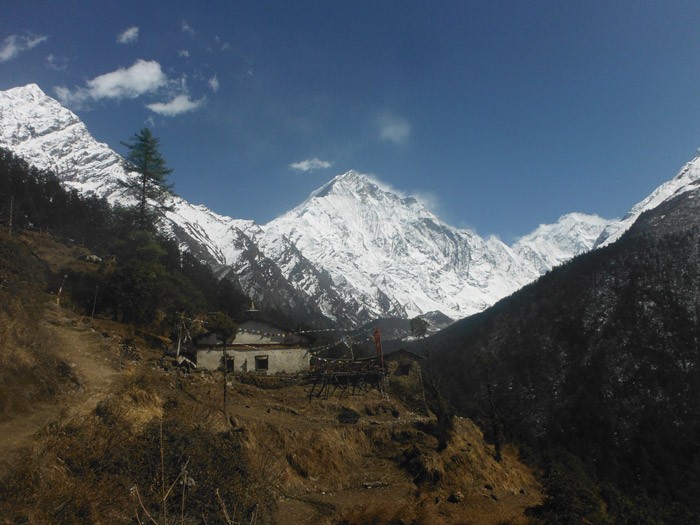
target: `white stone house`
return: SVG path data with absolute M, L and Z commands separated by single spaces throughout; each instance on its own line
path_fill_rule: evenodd
M 247 321 L 240 324 L 235 339 L 228 342 L 226 351 L 229 371 L 236 373 L 250 372 L 264 374 L 295 373 L 309 369 L 311 356 L 308 343 L 304 338 L 296 334 L 292 334 L 280 328 L 261 321 Z M 196 339 L 196 361 L 198 369 L 213 370 L 222 369 L 224 365 L 223 344 L 214 334 L 208 333 Z

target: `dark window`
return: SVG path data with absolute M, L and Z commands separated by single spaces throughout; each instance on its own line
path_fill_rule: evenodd
M 268 356 L 255 356 L 255 367 L 256 371 L 267 371 L 269 366 Z
M 234 369 L 234 357 L 232 356 L 226 356 L 226 370 L 229 371 L 233 371 Z M 224 358 L 222 355 L 221 362 L 221 367 L 223 370 L 224 366 Z

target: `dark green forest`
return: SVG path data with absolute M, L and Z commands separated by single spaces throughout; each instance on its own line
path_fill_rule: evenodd
M 90 195 L 84 195 L 63 186 L 53 173 L 36 169 L 8 151 L 0 149 L 0 223 L 13 230 L 30 229 L 45 233 L 65 242 L 83 245 L 103 260 L 96 272 L 82 272 L 66 269 L 50 277 L 49 286 L 53 292 L 64 280 L 66 293 L 78 309 L 90 314 L 94 303 L 96 314 L 166 334 L 175 324 L 176 318 L 181 314 L 188 316 L 214 311 L 225 312 L 234 319 L 240 318 L 250 302 L 237 285 L 226 279 L 219 281 L 208 266 L 200 262 L 189 252 L 180 250 L 177 241 L 158 232 L 155 214 L 147 224 L 143 220 L 144 214 L 137 209 L 110 205 L 106 200 Z
M 476 420 L 494 442 L 505 440 L 519 444 L 545 480 L 548 500 L 532 514 L 549 523 L 700 523 L 700 360 L 698 315 L 700 306 L 700 196 L 696 190 L 645 214 L 619 242 L 579 257 L 549 273 L 484 312 L 457 323 L 416 347 L 429 354 L 432 370 L 458 412 Z

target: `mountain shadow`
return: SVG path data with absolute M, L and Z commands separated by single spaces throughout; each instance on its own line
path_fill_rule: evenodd
M 700 190 L 693 189 L 644 214 L 616 244 L 578 257 L 554 270 L 484 312 L 456 323 L 424 342 L 417 342 L 411 349 L 429 353 L 432 370 L 456 409 L 480 423 L 497 443 L 502 437 L 523 444 L 541 464 L 549 496 L 543 511 L 559 506 L 564 514 L 551 522 L 579 522 L 582 518 L 598 522 L 645 523 L 661 522 L 696 523 L 700 510 L 700 366 L 698 313 L 700 305 Z M 576 500 L 558 500 L 562 467 L 579 492 Z

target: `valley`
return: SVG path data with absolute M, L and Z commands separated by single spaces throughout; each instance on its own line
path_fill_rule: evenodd
M 412 524 L 700 523 L 699 375 L 700 157 L 696 157 L 618 220 L 571 212 L 510 244 L 446 224 L 420 201 L 355 170 L 339 174 L 293 209 L 264 224 L 223 216 L 166 191 L 139 199 L 122 191 L 138 177 L 111 148 L 95 141 L 79 118 L 33 84 L 0 92 L 0 279 L 2 356 L 0 378 L 1 479 L 0 516 L 6 523 L 240 523 Z M 174 365 L 174 347 L 183 329 L 191 332 L 186 355 L 196 356 L 196 337 L 208 332 L 221 345 L 253 311 L 284 331 L 309 334 L 311 370 L 328 360 L 373 356 L 372 334 L 384 330 L 386 351 L 401 350 L 405 359 L 388 364 L 384 392 L 312 398 L 308 373 L 290 376 L 259 373 L 186 372 Z M 411 330 L 416 319 L 426 330 Z

